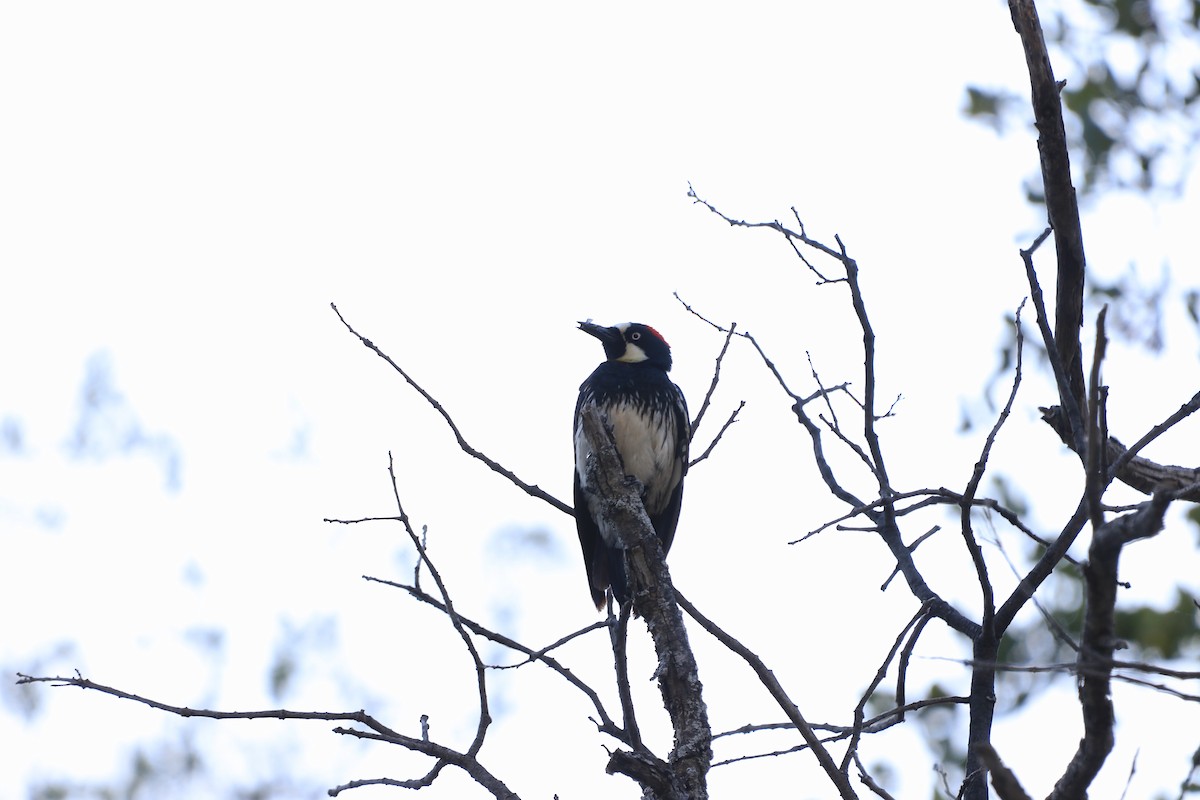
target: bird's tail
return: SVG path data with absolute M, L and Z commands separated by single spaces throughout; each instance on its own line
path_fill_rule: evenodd
M 625 554 L 623 549 L 618 547 L 605 547 L 608 563 L 609 582 L 614 598 L 618 605 L 623 604 L 629 600 L 629 591 L 625 563 Z

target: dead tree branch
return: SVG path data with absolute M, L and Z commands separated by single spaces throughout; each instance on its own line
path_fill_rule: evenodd
M 990 743 L 982 743 L 977 746 L 981 758 L 990 772 L 993 786 L 1002 800 L 1032 800 L 1022 787 L 1014 773 L 1006 766 Z
M 889 666 L 898 654 L 903 650 L 899 665 L 896 686 L 896 707 L 903 707 L 905 694 L 907 666 L 912 652 L 921 633 L 930 619 L 927 606 L 923 605 L 897 636 L 890 650 L 871 681 L 863 692 L 854 710 L 854 723 L 852 727 L 850 740 L 840 768 L 844 772 L 848 770 L 848 764 L 852 759 L 857 763 L 859 757 L 858 746 L 862 733 L 867 732 L 864 720 L 866 707 L 874 693 L 886 676 Z M 903 712 L 895 718 L 896 723 L 903 719 Z
M 634 607 L 646 621 L 659 661 L 657 676 L 664 703 L 674 730 L 674 746 L 667 761 L 672 779 L 669 793 L 661 783 L 661 770 L 649 768 L 645 758 L 615 754 L 608 767 L 623 772 L 656 793 L 661 800 L 672 798 L 703 800 L 707 797 L 707 774 L 712 761 L 711 734 L 698 671 L 661 548 L 642 503 L 637 481 L 625 475 L 622 461 L 599 409 L 589 404 L 582 409 L 583 430 L 595 455 L 588 463 L 588 487 L 594 487 L 599 501 L 594 513 L 605 538 L 623 543 Z
M 1123 546 L 1137 540 L 1154 536 L 1162 529 L 1164 516 L 1171 500 L 1169 493 L 1159 492 L 1137 510 L 1113 519 L 1095 531 L 1084 570 L 1086 595 L 1084 629 L 1078 657 L 1080 680 L 1079 694 L 1084 724 L 1084 735 L 1075 754 L 1050 796 L 1050 800 L 1070 800 L 1086 796 L 1086 790 L 1102 766 L 1113 746 L 1114 714 L 1110 690 L 1113 655 L 1118 643 L 1114 628 L 1115 607 L 1118 584 L 1118 563 Z
M 729 417 L 718 431 L 706 449 L 698 456 L 693 459 L 689 462 L 689 468 L 693 467 L 698 463 L 707 459 L 721 440 L 726 431 L 735 423 L 740 412 L 745 406 L 745 401 L 740 401 L 738 406 L 732 411 Z
M 491 719 L 489 708 L 485 666 L 471 637 L 455 610 L 448 590 L 438 570 L 429 557 L 423 541 L 415 532 L 401 502 L 395 475 L 392 455 L 390 450 L 388 454 L 389 462 L 388 469 L 397 509 L 406 532 L 418 554 L 420 562 L 425 564 L 440 593 L 446 616 L 464 644 L 473 663 L 476 675 L 476 687 L 479 704 L 479 717 L 475 738 L 466 753 L 472 757 L 479 751 L 483 744 Z
M 1109 478 L 1119 480 L 1134 489 L 1148 495 L 1159 489 L 1172 489 L 1180 492 L 1176 499 L 1200 503 L 1200 468 L 1160 464 L 1135 454 L 1182 420 L 1200 410 L 1200 392 L 1197 393 L 1161 423 L 1155 426 L 1131 447 L 1127 447 L 1111 435 L 1105 440 L 1103 460 L 1108 466 Z M 1040 408 L 1043 419 L 1070 448 L 1071 444 L 1069 428 L 1061 407 Z
M 1000 430 L 1011 413 L 1022 380 L 1023 350 L 1024 340 L 1021 325 L 1021 312 L 1024 306 L 1024 301 L 1015 311 L 1016 360 L 1012 387 L 1005 404 L 985 440 L 983 450 L 964 491 L 961 507 L 961 527 L 964 540 L 973 563 L 983 596 L 982 626 L 986 628 L 991 626 L 995 611 L 995 602 L 993 589 L 981 548 L 974 535 L 971 518 L 974 501 L 985 472 L 990 454 Z
M 598 718 L 597 727 L 601 732 L 606 733 L 623 742 L 627 741 L 626 733 L 616 722 L 612 720 L 595 690 L 580 678 L 570 669 L 548 654 L 556 647 L 579 636 L 608 627 L 608 623 L 603 621 L 597 622 L 561 638 L 553 644 L 544 648 L 534 649 L 493 630 L 459 613 L 459 621 L 474 633 L 502 646 L 525 655 L 525 663 L 541 662 L 585 695 L 592 704 Z M 441 601 L 415 586 L 364 575 L 364 580 L 398 588 L 408 592 L 413 598 L 445 613 L 447 608 Z M 517 668 L 519 664 L 492 667 L 499 669 Z
M 1010 13 L 1024 50 L 1031 87 L 1032 105 L 1039 137 L 1038 145 L 1045 197 L 1050 224 L 1054 231 L 1058 265 L 1054 344 L 1066 376 L 1069 394 L 1061 398 L 1063 404 L 1081 408 L 1084 401 L 1085 389 L 1080 339 L 1083 316 L 1085 257 L 1077 196 L 1071 181 L 1070 163 L 1060 95 L 1061 85 L 1055 80 L 1038 14 L 1033 0 L 1009 0 Z
M 851 800 L 857 797 L 846 775 L 837 765 L 812 728 L 778 681 L 774 674 L 756 654 L 703 615 L 685 598 L 677 595 L 678 602 L 690 616 L 726 647 L 744 659 L 813 751 L 826 774 L 834 784 L 843 800 Z
M 355 330 L 343 317 L 335 304 L 331 303 L 331 307 L 342 323 L 361 343 L 385 361 L 438 412 L 451 430 L 460 448 L 469 456 L 487 465 L 490 469 L 504 477 L 527 494 L 542 500 L 566 514 L 573 516 L 574 512 L 571 506 L 546 492 L 536 485 L 526 483 L 505 467 L 470 445 L 444 407 L 389 356 L 370 340 Z
M 721 367 L 736 329 L 736 321 L 729 326 L 729 327 L 720 351 L 715 361 L 712 380 L 695 418 L 690 424 L 690 437 L 694 436 L 711 402 L 712 397 L 719 383 Z
M 501 800 L 519 800 L 519 796 L 506 787 L 503 782 L 480 764 L 474 753 L 457 751 L 424 738 L 409 737 L 399 733 L 363 711 L 345 712 L 313 712 L 282 709 L 245 711 L 223 711 L 175 706 L 91 681 L 81 677 L 37 677 L 18 673 L 18 685 L 44 682 L 56 686 L 72 686 L 129 700 L 185 718 L 232 719 L 281 719 L 355 722 L 368 730 L 335 728 L 334 732 L 395 744 L 432 757 L 443 763 L 460 768 L 495 797 Z M 332 796 L 344 789 L 366 784 L 357 782 L 329 790 Z M 423 784 L 423 780 L 412 782 L 395 782 L 394 785 Z

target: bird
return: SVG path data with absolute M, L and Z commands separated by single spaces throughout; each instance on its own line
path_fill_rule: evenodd
M 587 486 L 587 461 L 593 452 L 583 431 L 581 412 L 587 404 L 594 403 L 607 421 L 626 472 L 641 483 L 643 505 L 665 554 L 670 548 L 679 522 L 684 478 L 688 468 L 690 425 L 684 393 L 667 377 L 672 365 L 671 348 L 656 329 L 643 323 L 623 323 L 610 327 L 579 321 L 579 329 L 600 340 L 606 359 L 581 383 L 574 418 L 574 503 L 576 523 L 591 595 L 598 610 L 603 607 L 608 589 L 619 606 L 630 599 L 623 552 L 619 542 L 606 539 L 595 519 L 595 496 Z

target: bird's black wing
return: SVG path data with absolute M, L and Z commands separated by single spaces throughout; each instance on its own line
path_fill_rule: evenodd
M 675 406 L 672 413 L 677 445 L 675 456 L 679 471 L 679 479 L 665 507 L 657 514 L 651 517 L 652 524 L 661 541 L 665 556 L 671 547 L 680 516 L 684 479 L 688 469 L 690 437 L 690 420 L 685 399 L 680 389 L 672 383 L 675 396 Z
M 604 605 L 605 591 L 609 585 L 609 555 L 598 528 L 590 513 L 579 473 L 576 471 L 574 479 L 574 503 L 576 524 L 591 595 L 598 610 Z

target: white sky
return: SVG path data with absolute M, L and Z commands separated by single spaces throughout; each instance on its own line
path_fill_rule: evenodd
M 950 437 L 994 366 L 1004 318 L 1027 293 L 1017 251 L 1042 227 L 1020 189 L 1037 164 L 1028 131 L 1000 138 L 959 118 L 967 82 L 1025 91 L 1023 58 L 1004 3 L 864 4 L 611 4 L 594 13 L 563 4 L 209 3 L 197 6 L 123 2 L 0 5 L 0 415 L 21 425 L 24 450 L 0 456 L 0 664 L 28 672 L 70 672 L 170 702 L 241 710 L 275 705 L 265 686 L 282 619 L 297 627 L 335 619 L 332 648 L 311 650 L 289 708 L 372 710 L 403 731 L 429 713 L 435 736 L 461 746 L 473 730 L 466 658 L 441 619 L 360 575 L 406 579 L 413 558 L 401 535 L 387 526 L 329 527 L 320 519 L 394 514 L 385 465 L 392 450 L 407 512 L 430 529 L 431 548 L 463 611 L 536 646 L 592 621 L 570 519 L 516 492 L 460 452 L 434 412 L 338 324 L 329 302 L 442 400 L 472 443 L 560 498 L 569 498 L 571 411 L 577 386 L 601 355 L 574 320 L 650 322 L 675 345 L 676 379 L 698 407 L 720 342 L 670 296 L 674 290 L 705 315 L 754 332 L 797 390 L 811 391 L 806 350 L 827 384 L 861 380 L 857 333 L 840 287 L 816 288 L 783 243 L 765 232 L 733 230 L 686 199 L 687 182 L 734 217 L 782 219 L 796 206 L 812 234 L 830 243 L 838 232 L 857 259 L 880 345 L 881 394 L 906 398 L 885 430 L 896 486 L 964 486 L 983 434 Z M 877 593 L 890 569 L 882 545 L 863 534 L 830 533 L 795 548 L 785 543 L 839 513 L 811 468 L 807 441 L 750 348 L 731 354 L 704 441 L 739 399 L 750 403 L 714 458 L 693 472 L 671 567 L 682 592 L 771 662 L 809 720 L 843 722 L 915 604 L 900 584 Z M 41 690 L 47 708 L 28 728 L 6 707 L 0 798 L 19 797 L 31 777 L 106 778 L 124 766 L 131 743 L 155 744 L 185 729 L 213 751 L 215 771 L 245 783 L 283 763 L 321 788 L 357 778 L 419 776 L 422 762 L 390 749 L 347 741 L 318 724 L 183 722 L 100 695 Z M 581 698 L 533 667 L 497 679 L 498 719 L 484 761 L 524 797 L 636 797 L 632 783 L 603 775 L 604 754 Z M 1091 209 L 1085 227 L 1092 267 L 1110 277 L 1137 263 L 1195 286 L 1195 193 L 1153 209 L 1119 197 Z M 1196 741 L 1162 735 L 1152 721 L 1178 718 L 1178 730 L 1200 730 L 1196 707 L 1118 686 L 1119 742 L 1094 796 L 1118 797 L 1140 746 L 1131 797 L 1178 785 Z M 1131 442 L 1194 392 L 1196 335 L 1173 306 L 1167 332 L 1172 362 L 1116 345 L 1108 369 L 1113 433 Z M 179 490 L 168 490 L 158 461 L 138 454 L 82 463 L 66 454 L 87 362 L 106 353 L 114 383 L 146 433 L 167 435 L 182 455 Z M 994 461 L 1030 498 L 1043 531 L 1055 530 L 1077 499 L 1079 472 L 1036 419 L 1050 393 L 1032 371 Z M 995 742 L 1034 793 L 1047 791 L 1079 736 L 1068 685 L 1019 720 L 999 720 Z M 1160 539 L 1133 547 L 1123 564 L 1138 596 L 1170 603 L 1176 578 L 1199 591 L 1194 531 L 1176 522 Z M 715 728 L 779 719 L 747 670 L 696 633 Z M 872 739 L 863 756 L 898 766 L 897 797 L 928 797 L 934 772 L 914 730 Z M 735 796 L 753 774 L 827 796 L 806 755 L 713 771 L 715 796 Z M 924 550 L 930 582 L 969 607 L 974 598 L 958 538 L 950 529 Z M 964 669 L 933 658 L 963 653 L 932 624 L 913 681 L 965 685 Z M 562 658 L 599 686 L 609 686 L 604 640 L 567 648 Z M 1147 455 L 1169 463 L 1194 464 L 1194 421 Z M 214 662 L 184 634 L 210 628 L 225 631 L 223 658 Z M 552 537 L 548 553 L 501 546 L 530 527 Z M 430 796 L 460 797 L 462 781 L 447 774 Z M 1049 290 L 1050 246 L 1040 260 Z M 647 718 L 657 699 L 645 680 Z

